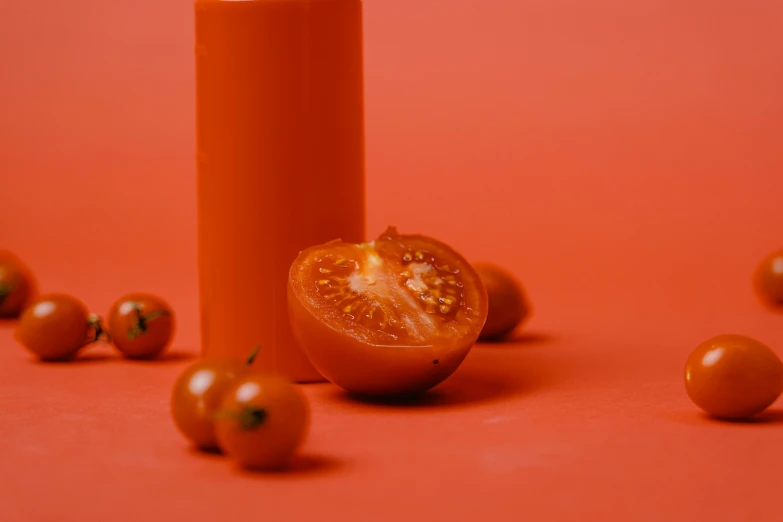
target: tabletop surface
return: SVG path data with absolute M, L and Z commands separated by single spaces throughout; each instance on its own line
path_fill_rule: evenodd
M 196 263 L 193 18 L 191 0 L 116 2 L 41 0 L 4 3 L 0 23 L 0 63 L 8 72 L 0 83 L 0 248 L 12 249 L 32 267 L 43 290 L 73 293 L 99 314 L 126 292 L 151 291 L 169 300 L 179 318 L 171 357 L 149 364 L 122 362 L 106 347 L 94 347 L 73 365 L 37 365 L 12 341 L 12 324 L 0 322 L 0 519 L 4 522 L 287 520 L 337 520 L 341 522 L 564 521 L 641 521 L 778 522 L 783 416 L 774 408 L 758 423 L 723 423 L 706 420 L 685 395 L 682 370 L 689 351 L 711 336 L 732 332 L 755 337 L 783 356 L 783 315 L 765 311 L 753 294 L 749 280 L 758 260 L 783 246 L 783 155 L 779 152 L 783 133 L 783 3 L 764 0 L 542 2 L 538 0 L 364 0 L 368 238 L 395 224 L 402 233 L 425 233 L 448 243 L 471 260 L 497 261 L 521 278 L 536 311 L 511 343 L 476 346 L 457 372 L 419 404 L 356 403 L 327 383 L 304 387 L 313 408 L 312 431 L 296 469 L 284 474 L 242 474 L 219 456 L 194 453 L 176 431 L 167 412 L 172 381 L 199 350 Z
M 416 520 L 580 520 L 667 520 L 776 521 L 777 470 L 783 465 L 783 413 L 773 410 L 754 423 L 721 423 L 705 419 L 688 400 L 683 387 L 683 362 L 689 350 L 707 335 L 730 327 L 783 346 L 782 318 L 757 310 L 718 312 L 710 319 L 685 307 L 665 310 L 635 302 L 626 313 L 585 310 L 582 320 L 518 334 L 517 339 L 503 344 L 477 344 L 459 371 L 419 402 L 404 404 L 368 404 L 354 401 L 329 383 L 304 386 L 313 410 L 312 431 L 299 461 L 285 474 L 255 474 L 239 471 L 218 455 L 195 453 L 175 429 L 168 413 L 168 394 L 174 378 L 187 362 L 188 352 L 174 349 L 166 360 L 148 363 L 119 361 L 107 347 L 93 347 L 80 362 L 64 365 L 35 363 L 12 342 L 8 324 L 0 329 L 0 483 L 2 520 L 207 520 L 245 517 L 272 520 L 311 520 L 397 521 L 412 517 Z

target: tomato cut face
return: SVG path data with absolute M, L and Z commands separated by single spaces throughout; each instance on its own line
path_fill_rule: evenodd
M 413 393 L 431 387 L 456 369 L 478 336 L 487 314 L 487 295 L 479 277 L 467 261 L 450 247 L 434 239 L 418 235 L 401 235 L 392 227 L 374 241 L 363 244 L 350 244 L 337 241 L 314 247 L 301 253 L 292 266 L 289 279 L 289 309 L 295 334 L 316 368 L 328 379 L 353 392 L 375 394 Z M 406 374 L 397 378 L 396 370 Z

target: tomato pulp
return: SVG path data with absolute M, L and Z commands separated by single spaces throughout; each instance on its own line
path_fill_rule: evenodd
M 331 382 L 351 392 L 367 395 L 406 395 L 422 392 L 436 385 L 453 373 L 462 362 L 477 339 L 487 317 L 488 304 L 487 293 L 477 273 L 464 257 L 444 243 L 422 235 L 401 235 L 391 226 L 373 242 L 359 244 L 336 241 L 313 247 L 300 253 L 290 269 L 288 297 L 290 319 L 297 340 L 318 371 Z

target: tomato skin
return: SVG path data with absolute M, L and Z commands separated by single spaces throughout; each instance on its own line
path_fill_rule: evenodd
M 64 294 L 49 294 L 38 297 L 27 306 L 21 315 L 15 331 L 15 339 L 31 352 L 43 360 L 53 361 L 71 359 L 85 345 L 94 340 L 90 334 L 93 327 L 90 321 L 90 315 L 85 305 L 79 300 L 72 296 Z
M 161 298 L 155 295 L 146 293 L 132 293 L 124 296 L 113 304 L 108 315 L 107 330 L 112 343 L 126 358 L 145 359 L 158 357 L 168 348 L 173 335 L 175 324 L 174 314 L 170 306 Z
M 493 341 L 503 339 L 524 322 L 531 315 L 531 307 L 520 282 L 508 271 L 492 263 L 474 263 L 473 266 L 478 273 L 486 289 L 488 297 L 488 310 L 487 319 L 481 332 L 479 339 L 483 341 Z
M 414 395 L 425 391 L 435 386 L 451 375 L 465 359 L 475 341 L 470 338 L 455 346 L 438 344 L 405 348 L 396 346 L 371 345 L 332 329 L 307 310 L 297 296 L 293 286 L 289 284 L 289 313 L 295 338 L 303 348 L 316 368 L 327 380 L 352 393 L 369 396 L 395 396 Z
M 205 359 L 191 365 L 176 379 L 172 392 L 170 404 L 171 415 L 178 430 L 198 448 L 207 450 L 218 449 L 214 423 L 214 416 L 219 407 L 225 393 L 238 378 L 250 370 L 246 362 L 236 359 Z
M 770 308 L 779 311 L 783 311 L 783 249 L 770 254 L 763 259 L 759 264 L 754 275 L 754 284 L 756 292 L 762 302 Z
M 448 377 L 459 367 L 476 341 L 487 315 L 487 295 L 478 275 L 465 258 L 446 245 L 434 239 L 419 235 L 400 235 L 391 227 L 372 244 L 358 245 L 336 242 L 315 246 L 302 252 L 292 264 L 288 288 L 289 317 L 295 337 L 315 368 L 329 381 L 354 394 L 370 396 L 403 396 L 419 394 L 435 386 Z M 414 341 L 382 342 L 357 334 L 358 326 L 349 322 L 340 323 L 335 317 L 340 313 L 328 309 L 307 293 L 317 285 L 308 275 L 307 268 L 312 260 L 337 252 L 340 256 L 377 248 L 377 258 L 383 259 L 385 274 L 380 280 L 394 280 L 397 270 L 404 275 L 408 265 L 396 265 L 394 260 L 415 252 L 430 252 L 443 263 L 451 266 L 451 274 L 459 274 L 459 288 L 464 294 L 458 311 L 446 310 L 454 320 L 444 322 L 434 334 Z M 402 309 L 402 302 L 393 302 L 393 309 Z M 414 312 L 410 309 L 402 315 Z M 425 313 L 417 309 L 415 313 Z
M 714 337 L 703 342 L 688 357 L 685 368 L 685 384 L 687 393 L 693 402 L 711 416 L 723 419 L 746 419 L 758 414 L 775 402 L 783 390 L 783 363 L 771 349 L 757 340 L 745 336 L 729 334 Z
M 274 470 L 284 468 L 288 465 L 307 437 L 310 425 L 310 410 L 306 397 L 296 385 L 280 375 L 250 372 L 235 381 L 225 393 L 219 409 L 219 416 L 215 423 L 218 444 L 222 451 L 234 460 L 240 467 L 255 470 Z M 249 412 L 261 412 L 262 416 L 254 426 L 243 425 L 241 419 Z
M 35 283 L 31 272 L 15 255 L 5 251 L 0 251 L 0 318 L 18 318 L 24 309 L 36 293 Z

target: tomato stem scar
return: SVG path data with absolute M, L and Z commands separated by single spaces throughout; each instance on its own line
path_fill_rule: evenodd
M 109 338 L 108 331 L 105 330 L 102 324 L 100 316 L 94 313 L 93 313 L 88 316 L 88 321 L 89 325 L 93 328 L 94 332 L 92 339 L 88 342 L 98 342 L 103 336 L 108 342 Z
M 433 360 L 433 364 L 437 365 L 438 363 L 439 365 L 439 361 L 440 360 L 437 359 Z
M 223 410 L 215 412 L 214 419 L 235 419 L 239 424 L 241 429 L 246 430 L 251 430 L 256 428 L 265 422 L 268 415 L 265 409 L 257 407 L 248 406 L 243 408 L 239 411 L 229 411 Z
M 168 310 L 158 310 L 145 315 L 143 315 L 137 303 L 132 303 L 134 311 L 136 315 L 136 321 L 132 328 L 128 332 L 128 338 L 132 340 L 146 332 L 148 327 L 148 322 L 160 317 L 169 315 Z
M 256 345 L 248 358 L 246 362 L 247 365 L 252 365 L 260 349 L 260 345 Z

